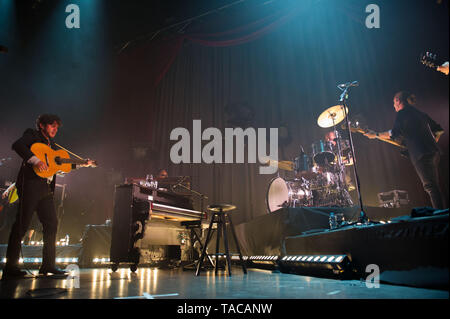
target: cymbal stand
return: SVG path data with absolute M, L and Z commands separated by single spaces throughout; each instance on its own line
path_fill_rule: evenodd
M 341 87 L 339 86 L 337 87 L 343 91 L 340 97 L 340 101 L 344 109 L 345 118 L 347 126 L 349 137 L 351 151 L 353 158 L 353 169 L 355 177 L 356 183 L 356 187 L 360 208 L 359 222 L 362 224 L 367 224 L 368 220 L 367 216 L 364 210 L 362 197 L 360 189 L 360 182 L 357 170 L 357 163 L 353 140 L 352 137 L 352 133 L 350 127 L 350 123 L 347 110 L 348 91 L 351 86 L 351 84 Z
M 334 132 L 336 137 L 336 141 L 338 152 L 338 158 L 339 178 L 339 183 L 338 181 L 339 192 L 344 188 L 342 184 L 343 170 L 342 160 L 341 141 L 340 136 L 338 133 L 334 119 L 334 117 L 332 117 L 333 125 Z

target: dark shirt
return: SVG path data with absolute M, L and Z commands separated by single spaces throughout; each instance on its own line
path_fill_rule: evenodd
M 443 131 L 442 127 L 438 124 L 426 114 L 412 106 L 408 105 L 398 112 L 391 134 L 391 138 L 395 140 L 401 140 L 407 148 L 410 157 L 413 162 L 420 160 L 425 154 L 433 154 L 440 151 L 437 143 L 435 139 L 436 132 Z
M 12 148 L 23 160 L 23 162 L 18 175 L 16 183 L 17 188 L 20 196 L 20 194 L 24 184 L 31 181 L 41 184 L 43 186 L 47 185 L 47 179 L 38 176 L 34 171 L 32 165 L 26 162 L 34 155 L 30 150 L 31 146 L 35 143 L 42 143 L 48 145 L 53 149 L 57 149 L 55 144 L 50 140 L 50 144 L 46 137 L 39 131 L 31 129 L 27 129 L 24 133 L 23 136 L 13 143 Z M 56 179 L 54 177 L 50 185 L 51 192 L 53 192 L 55 188 L 55 183 Z

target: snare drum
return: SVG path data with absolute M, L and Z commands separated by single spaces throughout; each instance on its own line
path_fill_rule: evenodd
M 326 165 L 335 161 L 336 156 L 333 151 L 333 146 L 331 142 L 329 141 L 319 140 L 319 141 L 312 144 L 312 149 L 313 159 L 316 164 L 320 166 L 326 166 Z

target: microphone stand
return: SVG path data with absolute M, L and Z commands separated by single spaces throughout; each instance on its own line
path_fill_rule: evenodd
M 196 195 L 200 197 L 201 203 L 201 212 L 204 213 L 204 199 L 208 199 L 208 197 L 201 193 L 191 189 L 182 184 L 186 177 L 184 177 L 180 182 L 175 185 L 171 187 L 172 191 L 179 186 L 187 190 L 191 193 Z
M 360 213 L 359 217 L 358 222 L 362 224 L 367 224 L 368 220 L 367 216 L 364 210 L 362 197 L 360 189 L 360 182 L 357 170 L 357 163 L 352 136 L 352 133 L 350 127 L 350 123 L 347 110 L 348 91 L 351 86 L 351 83 L 342 88 L 339 86 L 337 87 L 343 91 L 340 97 L 340 101 L 344 109 L 345 119 L 347 124 L 347 128 L 349 135 L 350 145 L 353 158 L 353 169 L 356 181 L 356 188 L 358 196 L 360 207 Z

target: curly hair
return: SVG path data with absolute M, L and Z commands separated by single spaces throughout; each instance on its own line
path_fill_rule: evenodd
M 410 105 L 414 106 L 416 103 L 416 96 L 413 94 L 407 91 L 400 91 L 395 94 L 395 95 L 400 101 L 402 103 L 406 105 Z
M 57 115 L 53 114 L 40 114 L 36 120 L 36 126 L 37 130 L 40 130 L 40 124 L 46 125 L 51 124 L 52 124 L 55 122 L 57 123 L 60 128 L 62 126 L 62 122 L 60 118 Z

